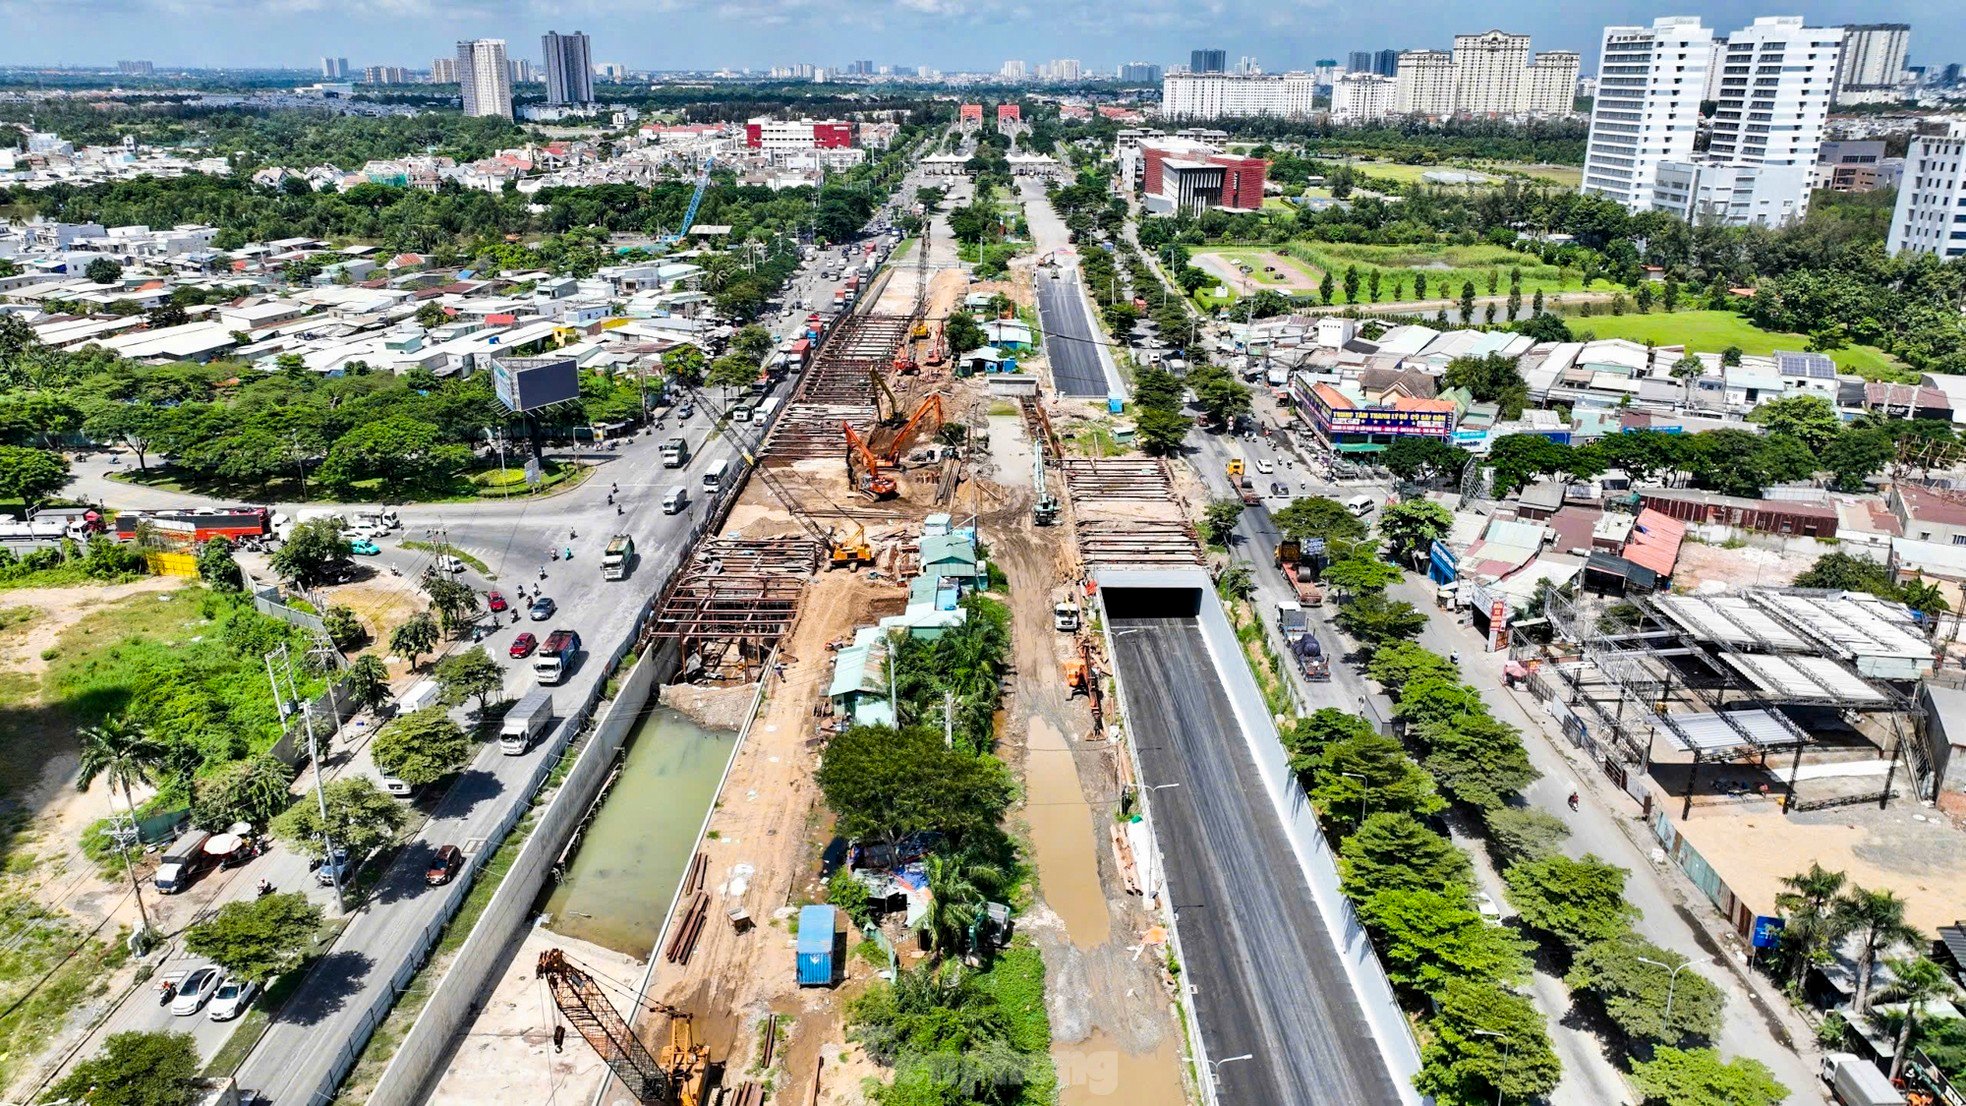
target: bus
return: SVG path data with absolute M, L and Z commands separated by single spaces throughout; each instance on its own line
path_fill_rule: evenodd
M 704 491 L 714 494 L 721 491 L 730 468 L 730 459 L 720 459 L 711 464 L 702 475 L 702 486 Z

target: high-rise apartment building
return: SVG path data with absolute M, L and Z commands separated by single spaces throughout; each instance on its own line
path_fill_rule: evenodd
M 1215 74 L 1225 72 L 1227 61 L 1226 51 L 1222 49 L 1200 49 L 1191 51 L 1190 73 L 1199 74 Z
M 1163 72 L 1162 67 L 1158 64 L 1142 62 L 1128 62 L 1119 67 L 1117 76 L 1121 82 L 1155 85 L 1161 83 Z
M 1603 34 L 1598 77 L 1581 188 L 1586 193 L 1604 195 L 1635 211 L 1651 209 L 1656 172 L 1661 163 L 1689 160 L 1693 154 L 1700 100 L 1705 88 L 1713 35 L 1696 17 L 1661 17 L 1650 26 L 1611 26 Z
M 455 57 L 441 57 L 433 59 L 431 67 L 431 81 L 435 84 L 449 84 L 458 83 L 457 61 Z
M 1966 256 L 1966 122 L 1952 121 L 1944 135 L 1914 137 L 1909 144 L 1887 241 L 1887 250 L 1893 254 L 1908 251 L 1933 254 L 1947 260 Z
M 1379 121 L 1396 115 L 1396 80 L 1367 71 L 1343 73 L 1333 84 L 1331 108 L 1331 122 L 1342 124 L 1359 124 Z
M 392 85 L 410 83 L 409 70 L 401 66 L 376 65 L 364 67 L 362 82 L 371 85 Z
M 1372 72 L 1379 76 L 1392 77 L 1396 76 L 1397 70 L 1397 62 L 1399 51 L 1395 49 L 1387 48 L 1376 51 L 1373 56 L 1373 65 Z
M 130 76 L 154 76 L 154 64 L 147 60 L 118 60 L 117 67 L 119 75 Z
M 541 38 L 547 90 L 547 102 L 549 106 L 590 105 L 594 103 L 593 74 L 589 37 L 583 32 L 577 31 L 570 34 L 548 32 Z
M 1396 113 L 1429 116 L 1471 115 L 1478 116 L 1557 115 L 1571 112 L 1581 57 L 1573 51 L 1546 51 L 1532 56 L 1529 37 L 1493 30 L 1480 34 L 1455 36 L 1452 53 L 1434 50 L 1409 50 L 1396 54 Z
M 508 78 L 511 85 L 526 83 L 539 83 L 542 78 L 541 71 L 527 58 L 507 58 Z
M 1857 103 L 1894 98 L 1905 77 L 1910 28 L 1907 23 L 1846 25 L 1842 58 L 1836 78 L 1835 100 L 1840 103 Z
M 455 65 L 462 93 L 463 113 L 468 116 L 501 116 L 509 119 L 513 117 L 510 71 L 506 54 L 506 42 L 500 39 L 461 40 L 457 45 Z
M 1315 74 L 1298 72 L 1275 75 L 1246 76 L 1220 73 L 1200 74 L 1168 74 L 1163 77 L 1161 113 L 1165 118 L 1199 120 L 1266 116 L 1284 118 L 1305 118 L 1311 114 L 1317 85 Z
M 1525 71 L 1529 66 L 1530 36 L 1491 30 L 1480 34 L 1458 35 L 1453 39 L 1452 59 L 1454 71 L 1454 110 L 1458 113 L 1485 116 L 1513 114 L 1520 110 Z
M 1050 64 L 1050 79 L 1061 82 L 1075 82 L 1080 80 L 1082 76 L 1082 66 L 1078 59 L 1067 58 L 1053 60 Z
M 999 77 L 1005 80 L 1019 81 L 1026 78 L 1028 71 L 1026 62 L 1014 59 L 1005 61 L 1000 68 Z
M 350 72 L 348 59 L 344 57 L 322 57 L 321 62 L 321 67 L 323 78 L 330 81 L 346 79 Z
M 1443 116 L 1454 114 L 1456 83 L 1453 55 L 1445 51 L 1431 50 L 1407 50 L 1398 54 L 1395 84 L 1395 114 L 1402 115 Z

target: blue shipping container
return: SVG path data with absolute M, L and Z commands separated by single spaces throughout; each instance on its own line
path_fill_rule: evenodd
M 834 958 L 836 921 L 835 908 L 829 905 L 807 905 L 799 911 L 796 949 L 798 986 L 830 986 L 836 981 Z

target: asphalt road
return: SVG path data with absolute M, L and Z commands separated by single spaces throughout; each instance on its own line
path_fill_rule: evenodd
M 1055 386 L 1061 394 L 1077 397 L 1105 397 L 1110 390 L 1097 345 L 1105 339 L 1095 329 L 1085 310 L 1083 298 L 1079 293 L 1077 272 L 1070 270 L 1052 270 L 1049 275 L 1038 275 L 1034 281 L 1046 352 L 1050 362 Z
M 1157 836 L 1166 855 L 1170 895 L 1183 933 L 1183 981 L 1193 986 L 1198 1020 L 1212 1061 L 1248 1055 L 1248 1060 L 1218 1064 L 1218 1099 L 1224 1103 L 1316 1103 L 1320 1106 L 1380 1106 L 1401 1100 L 1275 812 L 1194 619 L 1114 619 L 1115 662 L 1123 671 L 1144 786 L 1151 787 Z

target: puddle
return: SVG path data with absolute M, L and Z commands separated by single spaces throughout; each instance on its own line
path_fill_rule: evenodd
M 632 733 L 622 773 L 589 828 L 567 876 L 547 900 L 553 930 L 641 959 L 651 956 L 706 814 L 736 739 L 734 732 L 706 730 L 671 708 L 657 704 Z
M 1173 1039 L 1166 1039 L 1151 1053 L 1137 1054 L 1124 1051 L 1102 1032 L 1095 1031 L 1083 1042 L 1053 1045 L 1053 1057 L 1059 1076 L 1059 1106 L 1106 1106 L 1123 1102 L 1127 1106 L 1184 1106 L 1188 1103 Z
M 1044 902 L 1063 919 L 1068 938 L 1081 949 L 1104 944 L 1110 936 L 1109 910 L 1100 881 L 1097 848 L 1103 847 L 1092 809 L 1085 804 L 1072 753 L 1063 735 L 1045 720 L 1035 716 L 1029 719 L 1027 769 L 1028 804 L 1024 813 L 1029 823 L 1035 863 Z

